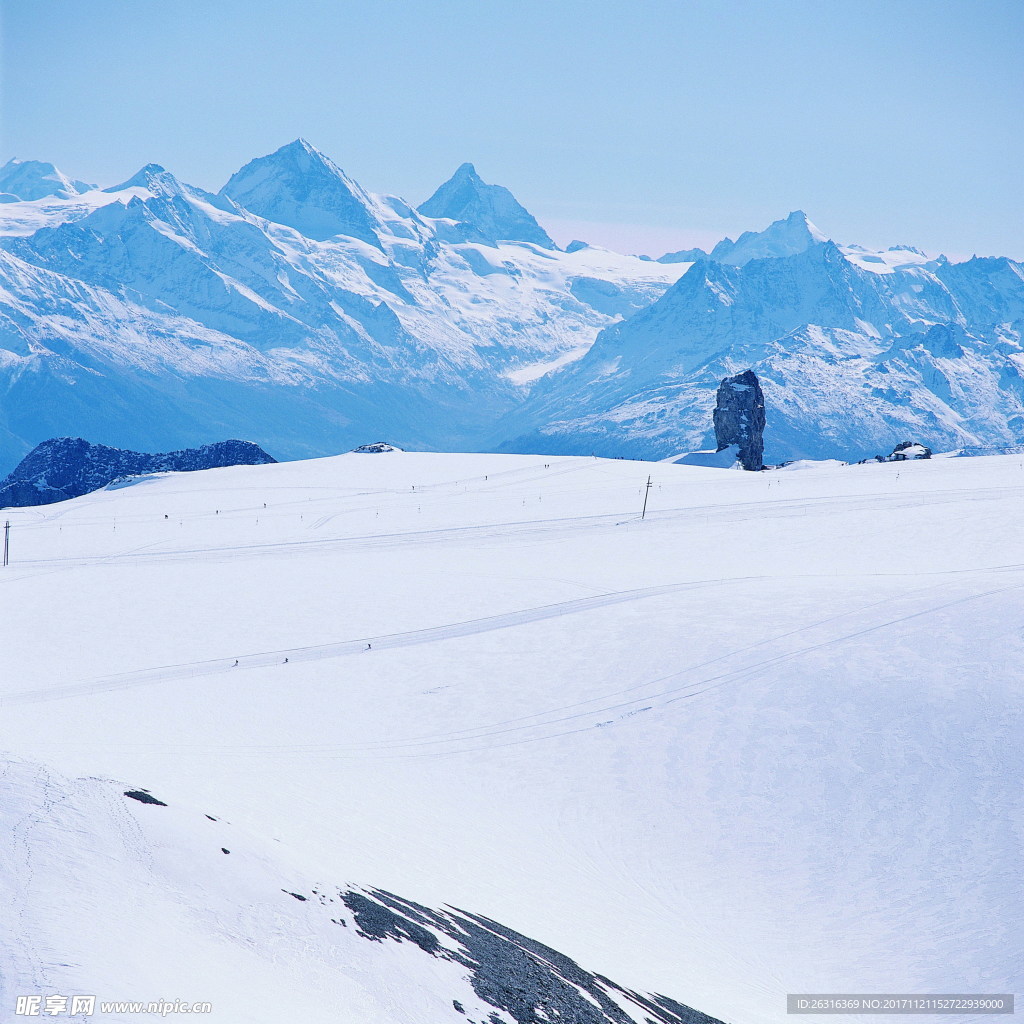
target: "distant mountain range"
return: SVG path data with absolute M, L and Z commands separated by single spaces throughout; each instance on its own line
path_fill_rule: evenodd
M 396 197 L 369 193 L 309 143 L 298 140 L 241 168 L 216 195 L 191 186 L 152 163 L 121 184 L 101 190 L 38 161 L 10 161 L 0 172 L 0 472 L 11 468 L 36 442 L 73 433 L 113 446 L 156 451 L 199 445 L 219 436 L 244 436 L 287 458 L 338 452 L 384 435 L 405 448 L 565 452 L 657 458 L 708 446 L 715 390 L 721 378 L 752 367 L 763 382 L 767 413 L 765 461 L 804 457 L 862 458 L 913 436 L 934 449 L 1024 442 L 1024 269 L 1009 258 L 979 258 L 956 264 L 906 246 L 880 251 L 833 243 L 798 210 L 760 232 L 652 260 L 575 242 L 562 251 L 506 188 L 487 183 L 466 163 L 418 209 Z

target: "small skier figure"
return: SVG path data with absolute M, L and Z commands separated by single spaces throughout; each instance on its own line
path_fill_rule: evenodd
M 370 651 L 372 648 L 372 644 L 367 643 L 366 651 Z
M 288 664 L 289 663 L 289 659 L 286 657 L 284 660 L 284 664 Z
M 234 662 L 234 666 L 232 667 L 237 667 L 239 664 L 239 662 L 237 658 Z

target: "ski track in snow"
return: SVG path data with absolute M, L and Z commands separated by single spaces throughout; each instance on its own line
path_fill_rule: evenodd
M 524 719 L 544 718 L 541 722 L 526 726 L 520 718 L 429 737 L 415 737 L 404 741 L 327 747 L 312 745 L 270 745 L 236 748 L 235 753 L 355 756 L 469 740 L 474 741 L 530 730 L 539 730 L 613 713 L 614 719 L 583 725 L 586 729 L 612 725 L 657 706 L 664 707 L 738 681 L 771 665 L 783 662 L 959 605 L 1024 588 L 1024 581 L 937 603 L 928 601 L 923 608 L 896 617 L 876 616 L 878 620 L 856 628 L 824 630 L 835 635 L 717 673 L 693 678 L 701 669 L 737 658 L 752 651 L 769 651 L 790 638 L 822 630 L 844 619 L 856 619 L 878 607 L 937 591 L 934 584 L 825 619 L 730 652 L 682 671 L 583 702 L 587 705 L 673 681 L 674 685 L 645 695 L 554 718 L 549 717 L 575 708 L 579 705 L 559 706 L 532 713 Z M 712 587 L 773 582 L 775 577 L 743 577 L 734 579 L 688 582 L 595 596 L 418 630 L 264 652 L 140 670 L 70 686 L 11 692 L 0 698 L 0 706 L 63 700 L 175 681 L 277 666 L 287 657 L 289 665 L 355 655 L 372 655 L 399 648 L 441 642 L 524 625 L 619 604 Z M 578 730 L 572 729 L 529 736 L 510 743 L 554 739 Z M 1024 571 L 1024 565 L 1008 565 L 970 573 L 974 575 Z M 229 754 L 233 748 L 219 745 L 210 749 L 186 748 L 190 753 Z M 441 753 L 466 753 L 495 747 L 489 743 L 487 748 L 471 746 Z M 401 755 L 407 757 L 436 756 L 432 753 Z

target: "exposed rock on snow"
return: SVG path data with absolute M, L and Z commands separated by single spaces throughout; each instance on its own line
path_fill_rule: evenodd
M 375 454 L 400 451 L 404 451 L 404 449 L 384 441 L 363 445 L 351 450 L 355 453 L 364 453 Z
M 158 454 L 139 453 L 91 443 L 80 438 L 56 438 L 41 443 L 33 449 L 0 485 L 0 507 L 41 505 L 65 500 L 97 490 L 121 478 L 151 473 L 192 471 L 238 465 L 263 465 L 277 461 L 252 442 L 236 440 L 223 441 L 197 448 Z
M 902 461 L 908 459 L 928 459 L 932 457 L 932 450 L 926 446 L 917 442 L 907 441 L 897 445 L 889 457 L 889 461 Z
M 877 462 L 881 463 L 932 458 L 933 453 L 930 448 L 918 442 L 906 441 L 895 446 L 893 452 L 887 456 L 877 455 L 870 459 L 860 460 L 858 464 Z M 999 454 L 1005 454 L 1005 451 L 1000 451 Z M 946 453 L 951 455 L 956 453 Z
M 587 971 L 566 956 L 491 919 L 452 909 L 437 911 L 381 890 L 341 892 L 341 899 L 354 916 L 358 935 L 374 941 L 409 941 L 433 957 L 454 961 L 469 969 L 470 982 L 477 997 L 508 1014 L 517 1022 L 553 1020 L 570 1024 L 631 1024 L 635 1019 L 621 1004 L 655 1024 L 718 1024 L 716 1019 L 661 995 L 643 996 Z
M 719 452 L 734 444 L 738 448 L 737 457 L 745 470 L 760 471 L 763 467 L 763 433 L 766 420 L 763 394 L 757 377 L 750 369 L 723 380 L 718 390 L 713 418 L 714 428 Z

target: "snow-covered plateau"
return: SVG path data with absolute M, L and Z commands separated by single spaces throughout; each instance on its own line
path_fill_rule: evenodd
M 615 455 L 653 460 L 710 446 L 710 407 L 719 380 L 751 367 L 764 386 L 768 423 L 766 461 L 869 457 L 910 436 L 935 450 L 1024 444 L 1024 271 L 1019 263 L 998 256 L 954 262 L 903 245 L 880 251 L 833 242 L 800 211 L 712 248 L 643 259 L 576 242 L 562 250 L 505 187 L 489 184 L 467 163 L 417 209 L 398 197 L 370 193 L 306 141 L 298 140 L 241 168 L 215 195 L 182 182 L 152 163 L 110 189 L 97 189 L 39 161 L 10 161 L 0 173 L 0 476 L 41 440 L 64 435 L 140 451 L 168 451 L 235 436 L 252 440 L 280 459 L 332 454 L 384 436 L 402 448 Z
M 1024 986 L 1024 925 L 1021 665 L 1024 661 L 1024 457 L 954 458 L 847 466 L 802 464 L 799 472 L 748 473 L 673 464 L 577 457 L 390 452 L 152 476 L 53 505 L 9 510 L 11 564 L 1 570 L 0 680 L 5 790 L 0 858 L 0 1001 L 7 1021 L 17 995 L 94 994 L 101 1000 L 208 1000 L 222 1024 L 388 1024 L 699 1021 L 686 1006 L 732 1024 L 783 1024 L 787 992 L 1020 992 Z M 146 1017 L 113 1011 L 80 1020 L 135 1021 Z

